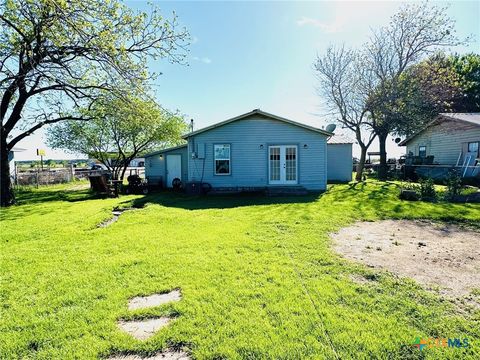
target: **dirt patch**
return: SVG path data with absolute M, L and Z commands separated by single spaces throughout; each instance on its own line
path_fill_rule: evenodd
M 134 321 L 124 321 L 122 320 L 118 322 L 118 326 L 133 337 L 139 340 L 145 340 L 149 338 L 155 334 L 158 330 L 168 325 L 172 319 L 167 317 L 162 317 L 158 318 Z
M 480 287 L 480 233 L 463 229 L 454 225 L 435 224 L 427 222 L 399 220 L 386 220 L 375 222 L 361 222 L 342 229 L 338 233 L 332 234 L 335 249 L 344 256 L 349 259 L 362 262 L 371 267 L 385 269 L 403 276 L 410 277 L 429 288 L 440 286 L 441 293 L 450 297 L 461 297 L 469 294 L 472 289 Z
M 118 221 L 119 217 L 123 212 L 131 210 L 135 210 L 135 208 L 124 208 L 120 209 L 116 209 L 112 210 L 112 218 L 108 219 L 97 225 L 98 228 L 104 228 Z
M 85 190 L 90 188 L 90 184 L 88 183 L 85 183 L 81 184 L 76 184 L 71 186 L 66 189 L 68 191 L 76 191 Z
M 357 284 L 362 285 L 367 285 L 372 283 L 373 281 L 372 279 L 368 279 L 365 277 L 358 274 L 354 274 L 350 275 L 350 280 Z
M 128 309 L 133 310 L 154 307 L 167 303 L 172 302 L 176 302 L 181 300 L 181 295 L 180 290 L 176 289 L 168 293 L 160 294 L 155 294 L 148 296 L 143 296 L 135 297 L 130 300 L 128 304 Z
M 187 353 L 181 351 L 167 350 L 156 354 L 152 356 L 143 357 L 139 355 L 132 354 L 120 355 L 113 356 L 108 358 L 108 360 L 189 360 L 190 358 Z

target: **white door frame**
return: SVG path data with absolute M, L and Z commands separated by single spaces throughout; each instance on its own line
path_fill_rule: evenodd
M 173 179 L 177 178 L 182 179 L 182 162 L 181 155 L 175 154 L 169 154 L 171 155 L 166 155 L 166 184 L 168 188 L 171 188 Z
M 294 185 L 298 184 L 298 145 L 272 145 L 268 147 L 268 183 L 271 185 Z M 286 180 L 286 148 L 295 148 L 295 180 Z M 270 161 L 271 163 L 270 154 L 272 148 L 278 148 L 280 153 L 280 164 L 279 162 L 280 180 L 271 180 L 271 166 Z

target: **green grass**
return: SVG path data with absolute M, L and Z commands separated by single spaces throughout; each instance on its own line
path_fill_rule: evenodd
M 480 206 L 471 204 L 404 202 L 397 200 L 398 188 L 396 184 L 370 181 L 365 184 L 332 186 L 326 194 L 284 198 L 266 198 L 258 196 L 229 196 L 200 198 L 163 193 L 146 196 L 124 196 L 118 199 L 96 199 L 86 190 L 68 190 L 68 185 L 21 192 L 18 196 L 19 205 L 1 211 L 0 359 L 87 359 L 104 358 L 113 353 L 126 352 L 151 353 L 169 347 L 186 347 L 195 359 L 296 359 L 307 358 L 330 359 L 439 359 L 478 358 L 480 354 L 480 311 L 464 315 L 449 303 L 421 289 L 415 282 L 346 261 L 331 251 L 328 234 L 358 219 L 373 220 L 383 218 L 427 218 L 440 221 L 456 221 L 478 228 L 480 221 Z M 137 341 L 118 330 L 115 322 L 121 318 L 139 318 L 166 314 L 177 317 L 173 323 L 145 342 Z M 126 305 L 129 297 L 165 291 L 181 287 L 183 297 L 181 301 L 152 309 L 128 312 Z M 420 351 L 410 345 L 416 337 L 468 338 L 471 346 L 467 349 L 435 348 Z M 108 218 L 113 207 L 127 207 L 133 205 L 146 207 L 123 213 L 117 222 L 106 228 L 97 228 L 97 224 Z M 371 285 L 359 285 L 350 279 L 355 273 L 373 280 Z

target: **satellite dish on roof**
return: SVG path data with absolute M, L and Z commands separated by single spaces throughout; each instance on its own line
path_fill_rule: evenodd
M 330 124 L 326 126 L 326 131 L 333 133 L 334 132 L 336 128 L 336 124 Z

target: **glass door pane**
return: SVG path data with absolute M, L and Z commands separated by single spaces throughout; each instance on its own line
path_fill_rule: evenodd
M 271 182 L 274 181 L 280 181 L 280 147 L 276 147 L 271 146 L 273 147 L 269 147 L 269 179 Z
M 297 159 L 296 152 L 297 154 L 297 149 L 298 148 L 294 147 L 287 146 L 285 152 L 286 175 L 286 179 L 284 179 L 288 182 L 296 182 L 297 178 Z

